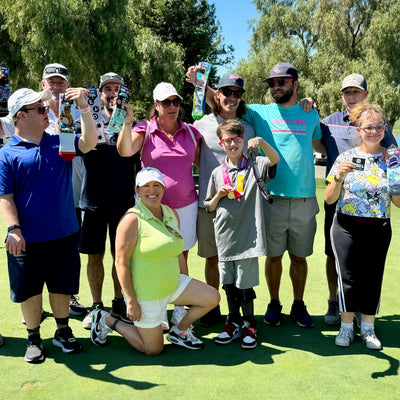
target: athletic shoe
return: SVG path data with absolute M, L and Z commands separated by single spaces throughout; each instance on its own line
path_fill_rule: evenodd
M 110 313 L 111 316 L 124 322 L 130 324 L 134 324 L 132 323 L 134 322 L 127 318 L 126 313 L 126 304 L 123 298 L 115 298 L 112 302 L 112 307 Z
M 229 323 L 227 323 L 220 334 L 215 338 L 215 342 L 216 344 L 220 344 L 222 345 L 231 343 L 234 340 L 242 337 L 242 328 L 237 324 L 233 322 Z
M 41 320 L 40 322 L 43 322 L 46 318 L 47 316 L 45 311 L 43 310 L 45 309 L 42 309 Z M 21 323 L 25 325 L 26 325 L 26 322 L 23 316 L 21 322 Z
M 282 306 L 278 300 L 273 299 L 268 305 L 263 321 L 264 323 L 270 326 L 279 326 L 280 324 Z
M 290 315 L 293 320 L 301 327 L 307 328 L 311 328 L 315 325 L 312 318 L 307 311 L 307 309 L 303 301 L 295 301 L 292 306 Z
M 204 343 L 199 339 L 195 337 L 193 333 L 191 327 L 185 331 L 181 333 L 177 333 L 175 324 L 170 330 L 167 336 L 167 340 L 173 344 L 195 350 L 204 348 Z
M 79 298 L 80 297 L 72 295 L 70 296 L 69 307 L 69 314 L 73 316 L 85 316 L 87 313 L 86 307 L 84 306 L 78 302 Z
M 26 352 L 24 358 L 26 362 L 31 363 L 40 363 L 44 361 L 45 361 L 45 356 L 42 344 L 42 341 L 39 335 L 31 335 L 28 339 Z
M 187 312 L 187 311 L 184 307 L 178 306 L 176 308 L 175 306 L 171 319 L 171 324 L 173 325 L 177 325 L 183 319 Z
M 340 319 L 339 306 L 337 301 L 335 300 L 328 300 L 328 310 L 324 317 L 324 320 L 325 324 L 333 326 L 333 325 L 337 325 L 340 323 Z
M 108 334 L 112 332 L 112 329 L 106 325 L 105 320 L 110 314 L 102 310 L 98 309 L 93 311 L 92 315 L 91 334 L 91 340 L 93 344 L 99 347 L 104 346 L 107 342 L 106 338 Z
M 1 347 L 4 343 L 3 337 L 0 333 L 0 345 Z
M 168 332 L 170 328 L 170 326 L 169 324 L 167 310 L 165 310 L 165 311 L 162 323 L 162 328 L 163 332 Z
M 344 347 L 348 347 L 354 340 L 354 330 L 350 328 L 341 326 L 339 333 L 335 339 L 335 343 L 337 346 Z
M 70 327 L 69 326 L 56 330 L 55 335 L 52 341 L 53 345 L 57 347 L 61 348 L 64 353 L 74 353 L 78 352 L 82 349 L 79 343 L 74 336 Z
M 86 329 L 90 330 L 91 329 L 92 317 L 93 311 L 99 309 L 103 310 L 104 308 L 103 303 L 101 302 L 99 303 L 94 303 L 89 310 L 82 322 L 83 328 Z
M 376 336 L 373 328 L 369 329 L 367 329 L 363 332 L 360 333 L 362 341 L 366 346 L 368 349 L 377 350 L 381 350 L 382 348 L 381 342 L 379 340 Z
M 220 321 L 221 317 L 220 307 L 218 304 L 218 306 L 212 309 L 199 320 L 199 325 L 203 327 L 210 327 L 216 324 Z
M 249 328 L 245 326 L 243 326 L 243 334 L 242 338 L 241 347 L 244 349 L 253 349 L 257 346 L 257 342 L 256 337 L 257 339 L 256 329 L 254 328 Z

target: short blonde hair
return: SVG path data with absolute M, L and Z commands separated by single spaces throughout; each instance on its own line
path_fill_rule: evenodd
M 217 135 L 221 140 L 221 137 L 224 131 L 236 134 L 239 136 L 243 136 L 244 132 L 244 128 L 242 124 L 238 121 L 234 119 L 229 119 L 225 121 L 218 125 L 217 130 Z
M 370 104 L 366 102 L 364 102 L 357 105 L 349 112 L 349 118 L 352 123 L 356 126 L 360 126 L 361 125 L 360 120 L 368 115 L 373 114 L 377 114 L 382 118 L 385 123 L 386 119 L 384 115 L 380 106 L 376 104 Z

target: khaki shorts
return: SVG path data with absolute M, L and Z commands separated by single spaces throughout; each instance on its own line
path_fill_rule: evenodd
M 198 256 L 205 258 L 210 258 L 218 255 L 215 239 L 215 235 L 213 219 L 214 219 L 216 215 L 215 212 L 211 213 L 207 212 L 205 208 L 200 208 L 200 206 L 198 210 L 197 223 L 198 252 Z
M 186 275 L 180 274 L 178 285 L 175 291 L 168 296 L 161 299 L 153 300 L 138 300 L 142 313 L 140 321 L 134 321 L 134 325 L 141 328 L 154 328 L 162 324 L 167 306 L 169 304 L 173 304 L 185 290 L 190 282 L 192 278 Z
M 275 196 L 272 204 L 264 203 L 264 210 L 266 226 L 267 257 L 277 257 L 283 255 L 286 250 L 293 255 L 299 257 L 307 257 L 313 253 L 313 244 L 317 226 L 316 221 L 316 215 L 319 211 L 318 203 L 316 198 L 295 198 Z

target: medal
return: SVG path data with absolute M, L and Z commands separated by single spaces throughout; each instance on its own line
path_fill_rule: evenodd
M 235 196 L 234 192 L 229 192 L 228 195 L 229 200 L 230 199 L 234 199 L 235 197 Z

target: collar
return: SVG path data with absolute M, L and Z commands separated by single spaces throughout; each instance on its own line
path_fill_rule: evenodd
M 143 219 L 146 220 L 155 220 L 161 222 L 158 218 L 156 218 L 150 210 L 145 206 L 141 200 L 139 200 L 135 206 L 135 213 Z M 168 213 L 168 207 L 162 204 L 161 203 L 161 207 L 163 212 L 163 220 L 162 222 L 166 225 L 173 227 L 172 222 L 176 221 L 175 220 L 173 213 Z
M 37 145 L 37 144 L 24 139 L 14 134 L 9 141 L 9 143 L 11 146 L 15 146 L 24 145 L 28 143 L 32 145 L 36 146 L 40 146 L 49 140 L 50 135 L 46 132 L 45 133 L 44 131 L 43 136 L 39 144 L 40 145 Z
M 238 170 L 240 171 L 244 169 L 245 169 L 246 166 L 248 161 L 248 159 L 243 152 L 236 166 L 232 166 L 229 162 L 228 164 L 228 158 L 226 155 L 225 160 L 225 164 L 227 168 L 228 171 Z
M 158 129 L 157 121 L 157 117 L 155 115 L 150 121 L 150 133 L 155 133 Z M 179 127 L 175 133 L 180 132 L 178 131 L 184 130 L 185 132 L 185 129 L 183 124 L 181 120 L 179 120 L 178 123 L 179 123 Z

